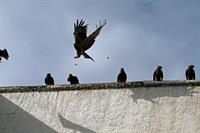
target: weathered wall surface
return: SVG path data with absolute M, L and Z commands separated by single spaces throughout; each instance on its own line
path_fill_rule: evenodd
M 169 82 L 142 82 L 122 84 L 117 84 L 113 83 L 109 84 L 96 84 L 72 86 L 52 86 L 48 88 L 43 86 L 39 87 L 18 87 L 0 88 L 0 133 L 53 133 L 57 132 L 62 133 L 72 133 L 76 132 L 85 133 L 93 133 L 97 132 L 106 133 L 115 132 L 128 133 L 196 133 L 200 132 L 200 83 L 196 81 L 192 82 L 179 81 Z

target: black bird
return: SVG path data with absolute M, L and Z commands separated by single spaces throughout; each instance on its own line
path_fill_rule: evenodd
M 9 55 L 6 49 L 1 50 L 0 48 L 0 61 L 3 59 L 1 58 L 5 58 L 7 61 L 9 57 Z
M 54 85 L 54 80 L 50 73 L 47 73 L 46 77 L 45 78 L 45 84 L 48 85 Z
M 185 75 L 187 80 L 195 80 L 195 74 L 194 65 L 189 65 L 187 69 L 186 70 Z
M 126 82 L 127 78 L 127 76 L 124 70 L 124 68 L 121 68 L 120 72 L 117 77 L 117 82 Z
M 85 58 L 92 59 L 90 60 L 94 61 L 93 58 L 88 55 L 85 51 L 89 49 L 94 43 L 96 38 L 99 34 L 102 28 L 106 23 L 105 19 L 103 22 L 104 23 L 99 22 L 99 26 L 97 26 L 97 28 L 93 33 L 88 36 L 87 35 L 87 30 L 88 24 L 86 24 L 84 25 L 85 22 L 82 20 L 81 19 L 80 23 L 78 19 L 76 23 L 74 23 L 74 34 L 73 32 L 75 40 L 74 47 L 76 51 L 77 55 L 73 58 L 79 58 L 82 54 Z
M 77 76 L 73 76 L 72 74 L 69 74 L 68 80 L 70 83 L 71 84 L 79 84 L 79 80 L 78 80 Z
M 153 80 L 156 81 L 162 81 L 163 79 L 163 73 L 161 69 L 162 69 L 162 66 L 158 65 L 160 66 L 157 66 L 157 67 L 153 74 Z

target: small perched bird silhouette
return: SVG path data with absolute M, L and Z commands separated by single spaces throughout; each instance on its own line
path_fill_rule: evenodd
M 153 80 L 156 81 L 162 81 L 163 79 L 163 73 L 161 69 L 162 69 L 162 66 L 158 65 L 160 66 L 157 66 L 157 67 L 153 74 Z
M 4 58 L 7 60 L 8 60 L 9 56 L 9 55 L 6 49 L 1 50 L 0 48 L 0 63 L 3 57 Z
M 185 75 L 187 80 L 195 80 L 195 74 L 194 65 L 189 65 L 187 69 L 186 70 Z
M 70 83 L 71 84 L 79 84 L 79 80 L 78 80 L 77 76 L 73 76 L 72 74 L 69 74 L 68 80 Z
M 77 55 L 73 58 L 79 58 L 82 54 L 87 60 L 87 58 L 92 60 L 93 61 L 94 61 L 93 58 L 88 55 L 85 51 L 89 49 L 94 43 L 96 38 L 99 34 L 102 28 L 106 24 L 106 20 L 103 21 L 103 23 L 99 22 L 99 26 L 96 26 L 97 28 L 93 33 L 88 36 L 87 35 L 87 29 L 88 25 L 86 24 L 84 25 L 85 22 L 82 20 L 81 19 L 80 23 L 78 19 L 76 23 L 74 23 L 74 34 L 73 32 L 75 40 L 74 47 L 76 51 Z
M 127 76 L 124 70 L 124 68 L 121 68 L 120 72 L 117 77 L 117 82 L 126 82 L 127 78 Z
M 45 78 L 45 84 L 48 85 L 54 85 L 54 80 L 50 73 L 47 73 L 46 77 Z

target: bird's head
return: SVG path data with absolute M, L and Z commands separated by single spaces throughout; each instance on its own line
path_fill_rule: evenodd
M 123 66 L 120 71 L 121 72 L 125 72 Z
M 51 73 L 47 73 L 47 75 L 45 76 L 50 77 L 51 75 Z
M 163 68 L 161 67 L 163 66 L 159 65 L 158 64 L 157 69 L 161 69 L 160 70 Z
M 69 77 L 73 77 L 73 76 L 70 72 Z
M 78 33 L 79 32 L 75 31 L 74 30 L 73 35 L 78 35 Z
M 67 80 L 70 81 L 72 80 L 70 79 L 74 76 L 70 73 Z
M 194 65 L 189 65 L 188 68 L 195 68 Z

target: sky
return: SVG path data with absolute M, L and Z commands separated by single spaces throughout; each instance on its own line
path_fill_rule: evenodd
M 51 73 L 54 78 L 56 84 L 68 84 L 67 79 L 69 72 L 79 77 L 80 83 L 91 83 L 114 82 L 122 66 L 125 70 L 129 81 L 135 81 L 152 80 L 152 74 L 157 65 L 163 65 L 164 80 L 185 80 L 185 71 L 189 64 L 195 64 L 196 77 L 200 80 L 200 64 L 199 60 L 200 54 L 200 0 L 106 0 L 0 0 L 0 49 L 6 48 L 10 55 L 9 60 L 3 60 L 0 64 L 0 86 L 37 85 L 44 85 L 44 79 L 47 73 Z M 106 19 L 107 23 L 103 28 L 100 34 L 96 39 L 95 43 L 87 52 L 96 62 L 86 59 L 82 56 L 78 59 L 73 59 L 76 54 L 73 44 L 74 43 L 73 30 L 73 23 L 78 19 L 84 19 L 88 26 L 88 34 L 92 33 L 95 29 L 100 20 Z

